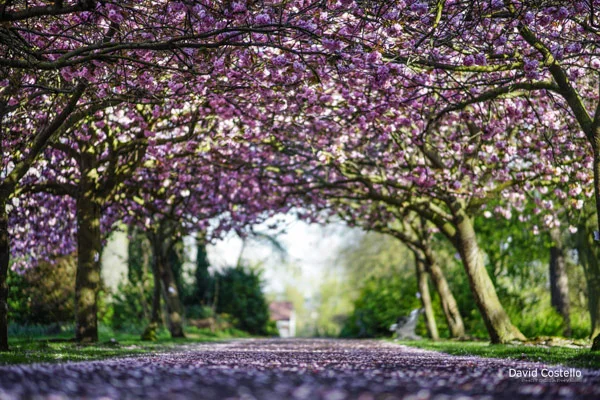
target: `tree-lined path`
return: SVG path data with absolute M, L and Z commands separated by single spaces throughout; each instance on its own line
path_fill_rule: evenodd
M 1 367 L 0 372 L 0 399 L 27 398 L 70 398 L 117 399 L 132 398 L 181 399 L 185 398 L 220 399 L 322 399 L 332 400 L 353 399 L 406 399 L 529 398 L 559 398 L 600 399 L 600 371 L 581 370 L 583 376 L 577 381 L 550 383 L 538 378 L 531 382 L 509 376 L 509 368 L 520 370 L 541 370 L 548 367 L 538 363 L 454 356 L 410 348 L 380 341 L 320 340 L 240 340 L 218 344 L 182 346 L 183 351 L 147 356 L 94 362 Z

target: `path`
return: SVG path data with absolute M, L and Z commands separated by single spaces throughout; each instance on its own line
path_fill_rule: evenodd
M 490 399 L 547 398 L 600 399 L 600 371 L 582 371 L 581 380 L 574 382 L 539 382 L 539 375 L 545 366 L 533 363 L 445 355 L 378 341 L 310 340 L 241 340 L 220 344 L 203 344 L 188 346 L 175 353 L 91 362 L 0 367 L 0 400 L 23 398 L 60 399 L 66 398 L 117 399 L 137 398 L 152 399 L 284 399 L 305 400 L 322 399 L 331 400 L 354 399 L 366 400 L 419 399 L 459 399 L 480 398 Z M 539 371 L 535 383 L 509 377 L 509 368 Z

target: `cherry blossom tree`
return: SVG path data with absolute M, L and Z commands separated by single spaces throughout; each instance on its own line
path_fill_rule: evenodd
M 596 0 L 564 2 L 560 1 L 518 2 L 508 0 L 488 1 L 420 1 L 400 1 L 367 3 L 371 8 L 360 8 L 359 13 L 369 30 L 373 29 L 374 20 L 378 20 L 382 53 L 389 63 L 401 63 L 436 78 L 430 84 L 440 96 L 440 111 L 434 119 L 449 111 L 464 109 L 470 105 L 504 97 L 525 96 L 542 96 L 554 102 L 556 110 L 573 121 L 587 141 L 586 147 L 593 156 L 593 162 L 585 166 L 593 175 L 597 214 L 600 219 L 600 103 L 598 95 L 598 24 L 600 3 Z M 589 283 L 589 298 L 597 305 L 600 270 L 591 267 L 586 276 Z M 592 311 L 592 338 L 600 336 L 600 307 Z M 557 162 L 569 164 L 569 158 L 557 155 Z
M 135 226 L 147 235 L 152 245 L 153 259 L 153 274 L 158 278 L 153 305 L 152 319 L 144 335 L 151 335 L 158 323 L 158 284 L 162 288 L 161 292 L 167 306 L 169 326 L 172 337 L 183 337 L 183 321 L 184 311 L 174 276 L 173 266 L 168 263 L 169 254 L 175 244 L 182 236 L 202 232 L 203 240 L 208 241 L 221 237 L 224 233 L 234 230 L 243 237 L 251 225 L 261 222 L 276 212 L 276 205 L 269 202 L 271 188 L 265 187 L 259 169 L 252 169 L 238 173 L 239 166 L 233 165 L 222 158 L 222 153 L 209 150 L 210 136 L 197 141 L 177 143 L 170 142 L 153 148 L 147 155 L 146 163 L 128 181 L 121 194 L 126 196 L 119 206 L 123 222 Z
M 493 342 L 500 342 L 523 338 L 504 312 L 485 268 L 473 226 L 473 213 L 484 207 L 488 198 L 503 196 L 508 206 L 494 210 L 500 214 L 521 210 L 527 192 L 534 189 L 532 182 L 570 182 L 580 166 L 590 162 L 585 151 L 577 153 L 572 145 L 561 139 L 565 134 L 577 142 L 577 134 L 569 132 L 563 119 L 557 120 L 552 104 L 539 99 L 541 111 L 552 118 L 540 118 L 530 110 L 527 99 L 500 100 L 485 106 L 475 105 L 461 112 L 449 114 L 433 123 L 429 119 L 438 104 L 435 95 L 429 88 L 430 82 L 404 67 L 387 68 L 376 53 L 364 53 L 354 58 L 346 76 L 333 84 L 322 83 L 318 88 L 306 87 L 293 93 L 295 97 L 287 102 L 285 112 L 278 110 L 278 117 L 264 116 L 256 129 L 271 129 L 272 137 L 262 143 L 266 149 L 288 157 L 262 155 L 263 164 L 289 193 L 283 197 L 288 201 L 298 195 L 298 204 L 306 204 L 309 211 L 332 207 L 328 199 L 362 200 L 365 205 L 353 210 L 358 215 L 373 206 L 381 209 L 375 221 L 395 220 L 394 213 L 415 212 L 432 222 L 457 248 L 469 277 L 472 290 Z M 580 157 L 569 166 L 558 168 L 553 164 L 555 154 L 574 152 Z M 535 136 L 540 130 L 549 138 L 547 143 Z M 550 214 L 547 219 L 549 226 L 558 222 Z M 406 84 L 407 77 L 412 81 L 422 79 L 418 85 Z M 244 136 L 253 136 L 245 124 Z M 250 164 L 260 164 L 260 160 L 246 160 Z M 361 63 L 361 72 L 351 70 Z M 546 204 L 541 197 L 536 201 Z M 581 200 L 573 199 L 575 206 Z
M 168 249 L 167 237 L 207 228 L 207 219 L 218 217 L 216 233 L 241 228 L 271 213 L 295 210 L 309 221 L 325 221 L 331 215 L 347 214 L 369 229 L 391 230 L 398 237 L 398 222 L 413 214 L 426 219 L 455 246 L 462 259 L 476 301 L 493 343 L 523 338 L 502 307 L 485 269 L 472 218 L 483 210 L 506 216 L 524 211 L 524 202 L 533 200 L 549 228 L 558 226 L 553 199 L 580 209 L 593 175 L 598 188 L 597 119 L 597 77 L 588 66 L 595 63 L 595 2 L 559 6 L 553 2 L 517 3 L 510 1 L 323 1 L 261 2 L 180 1 L 103 2 L 81 1 L 6 3 L 1 10 L 0 75 L 3 167 L 0 189 L 0 347 L 6 348 L 6 279 L 10 250 L 9 232 L 20 233 L 29 220 L 9 224 L 8 207 L 50 203 L 37 214 L 60 207 L 70 216 L 60 222 L 76 219 L 82 286 L 78 337 L 83 340 L 95 340 L 95 303 L 102 235 L 118 219 L 134 221 L 157 237 L 156 253 Z M 172 311 L 179 314 L 167 272 L 163 267 L 167 301 Z M 600 292 L 595 285 L 600 271 L 589 268 L 590 298 Z M 485 210 L 490 198 L 501 198 L 498 208 Z M 172 227 L 174 231 L 163 236 L 161 225 Z M 591 336 L 597 335 L 596 318 Z M 210 124 L 208 131 L 194 129 Z
M 196 97 L 212 92 L 217 86 L 229 86 L 228 82 L 244 77 L 249 81 L 258 82 L 269 76 L 262 70 L 263 57 L 276 59 L 283 52 L 293 52 L 298 58 L 299 65 L 305 65 L 305 57 L 321 54 L 318 38 L 331 15 L 324 11 L 325 5 L 318 1 L 304 1 L 276 3 L 219 2 L 207 0 L 151 2 L 147 1 L 101 2 L 91 1 L 60 1 L 50 5 L 44 2 L 8 2 L 1 6 L 2 38 L 0 50 L 1 114 L 2 126 L 3 178 L 0 194 L 0 229 L 1 249 L 0 292 L 0 348 L 6 349 L 6 286 L 10 249 L 8 220 L 5 214 L 5 204 L 13 196 L 18 184 L 51 138 L 59 136 L 87 115 L 95 113 L 86 104 L 94 103 L 98 110 L 125 102 L 131 104 L 161 103 L 161 99 L 183 90 L 196 92 Z M 314 76 L 314 70 L 307 68 L 304 74 Z M 79 220 L 80 226 L 93 221 Z M 342 7 L 337 7 L 337 13 L 343 13 Z M 220 75 L 226 75 L 226 79 L 216 79 Z

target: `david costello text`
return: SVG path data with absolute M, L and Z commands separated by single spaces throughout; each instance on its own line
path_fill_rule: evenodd
M 514 378 L 530 380 L 549 380 L 572 381 L 581 379 L 582 375 L 581 370 L 573 368 L 526 368 L 524 369 L 508 368 L 508 375 L 510 378 Z

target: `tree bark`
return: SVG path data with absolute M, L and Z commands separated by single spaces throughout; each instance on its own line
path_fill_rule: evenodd
M 590 337 L 593 342 L 592 350 L 596 351 L 600 351 L 600 313 L 600 263 L 598 243 L 594 241 L 593 230 L 584 222 L 578 226 L 576 238 L 576 244 L 579 260 L 584 269 L 587 284 L 588 296 L 588 308 L 591 320 L 591 330 Z
M 97 201 L 90 199 L 84 192 L 77 200 L 77 215 L 78 231 L 77 235 L 78 247 L 78 259 L 76 275 L 75 303 L 76 315 L 76 338 L 78 342 L 90 343 L 98 341 L 97 306 L 98 292 L 100 288 L 101 274 L 101 241 L 100 222 L 101 208 Z
M 551 299 L 551 304 L 563 318 L 565 326 L 563 334 L 567 337 L 571 336 L 570 311 L 570 305 L 568 283 L 568 278 L 566 268 L 566 263 L 562 241 L 560 230 L 554 227 L 550 233 L 554 245 L 550 248 L 550 260 L 549 267 Z
M 459 200 L 455 200 L 452 205 L 456 231 L 456 246 L 463 262 L 474 298 L 487 329 L 492 343 L 496 344 L 509 342 L 513 340 L 526 340 L 525 336 L 512 324 L 508 315 L 501 304 L 492 281 L 485 267 L 481 251 L 478 245 L 472 220 L 466 212 L 464 206 Z
M 183 316 L 184 318 L 183 307 L 179 295 L 173 272 L 170 265 L 165 265 L 162 269 L 161 279 L 163 284 L 162 283 L 163 294 L 167 308 L 168 316 L 169 330 L 173 338 L 181 338 L 185 337 L 183 326 Z
M 161 283 L 161 288 L 167 311 L 167 315 L 168 327 L 172 338 L 180 338 L 185 337 L 183 326 L 183 306 L 180 299 L 174 275 L 171 266 L 166 262 L 167 258 L 167 251 L 163 251 L 164 246 L 161 240 L 156 239 L 154 245 L 154 255 L 157 260 L 157 266 Z
M 151 314 L 151 318 L 150 322 L 158 325 L 160 322 L 160 309 L 161 287 L 160 272 L 158 268 L 157 262 L 153 262 L 153 280 L 154 284 L 153 291 L 152 307 Z
M 591 333 L 590 337 L 593 344 L 592 351 L 600 351 L 600 277 L 600 268 L 598 268 L 598 263 L 596 263 L 594 272 L 588 272 L 588 290 L 589 294 L 588 299 L 588 306 L 591 317 Z
M 591 329 L 592 351 L 600 351 L 600 266 L 597 257 L 593 257 L 595 259 L 590 265 L 586 272 L 587 277 L 589 310 L 592 324 Z M 600 132 L 596 131 L 594 134 L 594 142 L 593 144 L 594 156 L 593 164 L 596 213 L 598 234 L 600 236 Z M 591 250 L 595 256 L 600 255 L 600 246 L 599 242 L 595 240 L 595 235 L 592 235 L 591 246 Z
M 152 319 L 151 310 L 146 299 L 146 293 L 149 271 L 152 267 L 150 258 L 152 251 L 149 249 L 147 237 L 138 229 L 129 225 L 128 232 L 129 239 L 128 246 L 128 279 L 130 283 L 138 289 L 140 296 L 140 300 L 144 317 L 149 320 Z
M 10 256 L 10 240 L 8 232 L 8 214 L 6 208 L 7 197 L 0 193 L 0 351 L 9 351 L 8 340 L 8 281 L 8 276 Z
M 205 305 L 210 303 L 210 294 L 212 283 L 212 279 L 209 272 L 210 265 L 208 259 L 205 237 L 203 233 L 199 232 L 197 235 L 196 240 L 197 255 L 196 260 L 194 298 L 200 305 Z
M 431 277 L 435 289 L 438 294 L 442 308 L 450 333 L 451 337 L 456 338 L 461 338 L 465 337 L 465 329 L 462 317 L 459 310 L 456 300 L 451 290 L 443 272 L 436 259 L 431 249 L 427 248 L 424 250 L 425 266 Z
M 150 320 L 148 325 L 145 329 L 141 336 L 141 340 L 154 341 L 157 339 L 157 332 L 161 317 L 160 301 L 161 297 L 161 283 L 159 266 L 158 262 L 158 258 L 154 250 L 153 252 L 152 261 L 151 266 L 152 264 L 153 284 L 154 284 L 153 291 L 151 314 Z
M 599 334 L 597 335 L 596 335 L 592 343 L 591 351 L 597 352 L 595 351 L 600 351 L 600 334 Z
M 430 293 L 427 280 L 427 274 L 424 261 L 416 252 L 415 255 L 415 260 L 418 288 L 425 315 L 426 324 L 429 335 L 432 340 L 439 340 L 439 335 L 433 309 Z

